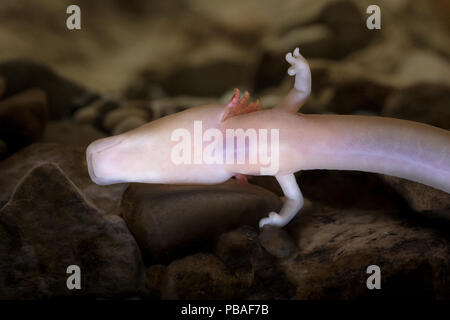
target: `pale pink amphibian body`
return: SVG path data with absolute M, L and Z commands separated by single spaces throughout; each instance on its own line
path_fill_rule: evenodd
M 308 97 L 311 89 L 311 78 L 309 65 L 296 48 L 292 54 L 288 52 L 286 59 L 292 65 L 287 72 L 296 79 L 294 87 L 279 105 L 272 109 L 260 110 L 259 101 L 248 103 L 248 92 L 240 100 L 238 89 L 228 105 L 209 105 L 191 108 L 185 111 L 167 116 L 125 133 L 93 142 L 87 149 L 87 161 L 90 176 L 95 183 L 103 185 L 126 182 L 177 184 L 215 184 L 224 182 L 234 176 L 242 180 L 248 175 L 267 175 L 267 163 L 240 163 L 193 161 L 186 163 L 173 162 L 173 151 L 180 143 L 173 134 L 181 129 L 194 134 L 194 122 L 201 125 L 202 133 L 214 128 L 225 137 L 227 129 L 257 130 L 264 129 L 268 132 L 278 132 L 277 140 L 269 139 L 268 149 L 276 145 L 278 157 L 275 176 L 285 194 L 284 205 L 279 213 L 272 212 L 260 221 L 260 227 L 266 224 L 285 226 L 303 206 L 303 197 L 293 173 L 301 170 L 318 169 L 356 170 L 391 175 L 425 184 L 450 193 L 450 131 L 415 122 L 381 117 L 345 115 L 308 115 L 297 113 Z M 220 145 L 223 149 L 223 157 L 240 151 L 228 144 Z M 215 139 L 192 142 L 190 153 L 195 154 L 195 145 L 207 146 Z M 257 148 L 255 140 L 247 139 L 244 152 Z

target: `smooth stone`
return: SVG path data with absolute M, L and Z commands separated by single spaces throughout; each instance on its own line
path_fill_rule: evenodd
M 72 146 L 68 145 L 47 143 L 36 143 L 25 148 L 6 159 L 0 162 L 0 170 L 1 174 L 0 185 L 0 208 L 6 203 L 12 194 L 15 187 L 26 174 L 33 168 L 44 163 L 53 163 L 59 166 L 65 174 L 80 190 L 86 197 L 92 203 L 98 208 L 100 212 L 107 214 L 118 214 L 120 210 L 120 203 L 122 194 L 128 184 L 119 184 L 107 186 L 99 186 L 92 182 L 88 174 L 86 162 L 85 147 Z M 40 182 L 45 185 L 46 181 Z
M 145 281 L 144 269 L 139 249 L 121 217 L 100 214 L 56 164 L 44 164 L 36 167 L 22 179 L 10 200 L 0 211 L 0 299 L 30 299 L 57 298 L 73 296 L 102 297 L 125 297 L 142 291 Z M 81 271 L 81 290 L 69 290 L 66 284 L 69 275 L 65 272 L 70 265 L 78 265 Z
M 280 259 L 286 258 L 293 254 L 296 250 L 296 246 L 289 234 L 284 230 L 278 227 L 268 225 L 264 226 L 259 236 L 260 243 L 270 254 Z
M 192 246 L 202 244 L 223 232 L 244 224 L 256 226 L 259 220 L 271 211 L 277 211 L 281 206 L 281 199 L 269 191 L 257 186 L 239 183 L 234 180 L 230 180 L 225 183 L 216 185 L 169 185 L 131 184 L 123 195 L 121 213 L 144 253 L 154 260 L 163 260 Z

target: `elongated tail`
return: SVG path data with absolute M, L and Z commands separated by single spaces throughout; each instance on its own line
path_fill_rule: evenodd
M 450 131 L 417 122 L 389 118 L 365 116 L 312 115 L 301 115 L 305 118 L 304 124 L 314 130 L 314 135 L 308 136 L 308 151 L 303 155 L 304 159 L 303 169 L 326 169 L 353 170 L 380 173 L 399 177 L 425 184 L 444 191 L 450 194 Z

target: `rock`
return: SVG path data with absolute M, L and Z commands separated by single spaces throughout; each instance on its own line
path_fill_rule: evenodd
M 287 232 L 282 229 L 278 227 L 268 225 L 264 226 L 259 236 L 260 241 L 262 246 L 271 254 L 276 257 L 280 259 L 287 258 L 296 251 L 296 246 L 295 244 Z
M 87 147 L 90 143 L 98 139 L 106 137 L 106 135 L 93 127 L 93 126 L 85 124 L 86 125 L 76 124 L 70 122 L 56 121 L 52 121 L 47 124 L 43 138 L 40 142 L 49 143 L 58 143 L 62 144 Z
M 162 281 L 166 271 L 166 266 L 158 264 L 157 265 L 153 265 L 148 268 L 146 272 L 146 294 L 147 294 L 149 298 L 153 298 L 160 299 L 161 297 L 161 291 Z
M 35 168 L 21 181 L 10 200 L 0 211 L 0 299 L 32 299 L 53 298 L 70 296 L 123 297 L 141 291 L 144 284 L 144 270 L 138 247 L 122 219 L 116 216 L 106 216 L 99 213 L 95 207 L 90 204 L 79 190 L 65 175 L 56 164 L 44 164 Z M 78 265 L 81 270 L 81 282 L 82 290 L 68 290 L 66 283 L 68 277 L 66 270 L 69 265 Z
M 227 230 L 242 224 L 254 225 L 271 211 L 275 211 L 280 208 L 281 202 L 277 196 L 268 191 L 256 186 L 240 184 L 233 180 L 217 185 L 163 185 L 131 184 L 124 194 L 122 200 L 122 215 L 144 253 L 154 260 L 164 260 L 198 244 L 202 244 Z
M 61 77 L 55 73 L 48 66 L 25 60 L 13 60 L 0 63 L 0 75 L 6 80 L 6 89 L 3 96 L 8 97 L 31 88 L 39 88 L 45 92 L 48 100 L 49 112 L 49 119 L 54 120 L 60 119 L 68 117 L 77 109 L 85 105 L 98 98 L 97 94 Z
M 448 284 L 450 249 L 450 239 L 448 235 L 448 223 L 441 219 L 429 221 L 406 214 L 398 214 L 390 209 L 366 210 L 350 208 L 337 210 L 314 204 L 299 215 L 286 229 L 295 240 L 298 250 L 287 259 L 280 261 L 279 266 L 291 284 L 296 286 L 296 299 L 345 299 L 368 298 L 419 298 L 448 299 L 450 292 Z M 381 290 L 368 290 L 366 284 L 368 276 L 366 270 L 369 265 L 378 265 L 381 269 Z
M 450 109 L 447 102 L 450 101 L 450 87 L 443 84 L 421 83 L 399 91 L 392 94 L 387 98 L 383 112 L 384 116 L 394 117 L 404 119 L 426 123 L 449 130 L 450 128 Z
M 269 267 L 273 261 L 262 248 L 258 240 L 258 235 L 255 229 L 248 226 L 242 226 L 237 229 L 221 234 L 217 239 L 214 252 L 236 276 L 241 282 L 246 284 L 247 288 L 253 284 L 255 276 L 255 270 L 257 271 Z
M 405 199 L 411 209 L 418 212 L 428 212 L 441 213 L 445 216 L 446 214 L 449 220 L 450 218 L 450 194 L 419 183 L 391 176 L 383 175 L 383 179 Z
M 263 249 L 259 241 L 257 232 L 254 228 L 247 226 L 242 226 L 237 229 L 224 233 L 218 237 L 214 252 L 234 274 L 242 287 L 246 288 L 244 298 L 247 299 L 290 299 L 295 293 L 295 288 L 288 282 L 283 273 L 278 268 L 275 259 Z
M 122 133 L 126 132 L 139 127 L 147 123 L 148 121 L 144 118 L 143 118 L 136 116 L 130 116 L 120 121 L 114 128 L 112 132 L 113 135 L 118 135 Z
M 13 152 L 18 150 L 39 139 L 43 134 L 47 118 L 48 108 L 45 94 L 42 90 L 36 89 L 31 89 L 8 98 L 0 102 L 0 139 L 4 141 L 8 147 L 8 152 Z
M 120 103 L 113 99 L 109 99 L 99 99 L 90 104 L 85 107 L 80 109 L 74 114 L 74 118 L 75 122 L 82 124 L 90 124 L 101 130 L 108 131 L 103 126 L 105 116 L 112 111 L 117 109 L 120 107 Z
M 242 296 L 244 288 L 241 288 L 237 280 L 234 276 L 226 267 L 221 260 L 212 254 L 203 253 L 199 253 L 173 262 L 168 266 L 162 284 L 162 299 L 232 299 Z
M 54 144 L 36 143 L 18 152 L 6 159 L 0 162 L 0 170 L 2 177 L 0 180 L 0 208 L 7 202 L 16 186 L 24 176 L 33 168 L 44 163 L 53 163 L 59 166 L 70 180 L 76 185 L 89 201 L 94 204 L 102 213 L 113 214 L 118 214 L 122 194 L 127 186 L 126 184 L 121 184 L 106 186 L 99 186 L 92 182 L 88 174 L 85 156 L 85 148 L 67 145 Z M 47 181 L 41 181 L 42 185 L 46 185 Z

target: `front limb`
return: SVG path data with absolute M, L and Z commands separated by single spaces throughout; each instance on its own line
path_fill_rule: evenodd
M 294 87 L 288 94 L 284 99 L 276 108 L 282 109 L 292 113 L 296 113 L 306 101 L 310 94 L 311 90 L 311 73 L 308 62 L 306 60 L 300 53 L 298 48 L 296 48 L 293 53 L 293 54 L 289 52 L 286 56 L 286 61 L 292 65 L 288 70 L 288 74 L 291 76 L 295 76 L 295 80 Z
M 287 175 L 279 175 L 275 176 L 281 187 L 285 196 L 285 199 L 283 205 L 279 214 L 275 212 L 270 212 L 268 217 L 261 219 L 259 223 L 259 227 L 262 228 L 265 224 L 274 225 L 279 227 L 283 227 L 289 223 L 295 216 L 302 207 L 304 203 L 303 196 L 299 188 L 295 178 L 294 174 L 289 174 Z

